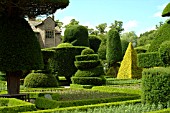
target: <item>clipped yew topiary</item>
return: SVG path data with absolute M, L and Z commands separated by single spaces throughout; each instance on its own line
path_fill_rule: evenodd
M 104 71 L 97 54 L 94 54 L 94 51 L 92 49 L 86 48 L 88 49 L 84 49 L 81 53 L 81 55 L 79 55 L 75 56 L 76 60 L 74 63 L 78 70 L 75 74 L 71 79 L 72 80 L 72 84 L 87 85 L 101 85 L 105 84 L 105 80 L 103 76 L 104 75 Z
M 127 49 L 123 59 L 121 63 L 121 65 L 118 72 L 117 78 L 120 79 L 130 79 L 135 78 L 140 79 L 142 75 L 142 69 L 137 66 L 137 54 L 133 47 L 132 43 L 130 42 Z
M 101 40 L 98 36 L 94 35 L 89 35 L 89 44 L 91 49 L 93 49 L 96 54 L 98 50 L 101 43 Z
M 164 66 L 164 64 L 161 59 L 159 53 L 160 52 L 150 52 L 146 53 L 141 53 L 137 55 L 137 63 L 138 67 L 147 68 L 153 67 Z
M 156 67 L 158 68 L 153 68 L 145 69 L 142 73 L 142 101 L 143 103 L 152 104 L 154 103 L 155 105 L 162 104 L 164 108 L 166 108 L 170 97 L 170 68 L 168 67 L 169 68 L 161 67 Z
M 111 31 L 110 29 L 107 35 L 107 46 L 106 55 L 106 59 L 108 64 L 109 70 L 108 70 L 109 72 L 112 68 L 114 71 L 115 72 L 111 74 L 114 74 L 110 76 L 116 77 L 118 72 L 117 66 L 118 68 L 118 63 L 116 63 L 122 60 L 122 48 L 120 39 L 119 32 L 115 29 L 112 28 Z
M 66 43 L 66 42 L 70 43 L 74 46 L 85 46 L 89 47 L 88 32 L 87 28 L 81 25 L 73 25 L 71 26 L 66 28 L 65 32 L 64 33 L 64 37 L 63 42 Z
M 130 43 L 126 40 L 122 39 L 121 41 L 122 51 L 122 58 L 123 60 L 123 56 L 124 56 L 126 51 L 129 44 Z
M 162 13 L 162 17 L 170 16 L 170 3 L 168 3 L 164 9 Z
M 32 73 L 28 74 L 24 80 L 24 86 L 28 88 L 35 88 L 42 87 L 40 88 L 49 87 L 58 87 L 58 82 L 56 78 L 51 74 L 37 73 Z
M 147 52 L 157 52 L 160 47 L 161 44 L 165 41 L 166 41 L 170 40 L 170 31 L 169 33 L 170 29 L 170 21 L 168 21 L 162 25 L 156 32 L 156 35 L 155 40 L 153 40 Z
M 166 41 L 164 42 L 160 45 L 159 52 L 160 58 L 165 65 L 168 66 L 170 65 L 170 41 Z
M 72 77 L 75 73 L 77 70 L 77 69 L 74 64 L 75 58 L 76 55 L 80 55 L 83 49 L 87 48 L 88 47 L 76 46 L 63 46 L 64 45 L 66 44 L 62 44 L 62 45 L 62 47 L 59 45 L 56 47 L 51 48 L 51 49 L 56 51 L 55 60 L 55 67 L 54 71 L 56 72 L 57 76 L 65 76 L 65 77 L 69 83 L 71 82 L 70 77 Z M 66 45 L 68 45 L 67 43 Z

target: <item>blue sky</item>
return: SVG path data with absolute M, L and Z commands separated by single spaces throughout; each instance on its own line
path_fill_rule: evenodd
M 135 32 L 138 36 L 139 34 L 149 30 L 154 29 L 156 24 L 159 24 L 160 21 L 164 22 L 167 18 L 165 18 L 161 17 L 161 14 L 166 4 L 170 2 L 170 0 L 70 0 L 70 3 L 68 7 L 62 10 L 58 10 L 55 14 L 55 20 L 58 19 L 64 23 L 64 24 L 68 24 L 69 23 L 71 19 L 75 19 L 79 21 L 81 25 L 85 25 L 90 27 L 91 28 L 95 28 L 98 24 L 105 23 L 109 26 L 116 20 L 124 21 L 123 22 L 123 26 L 125 30 L 124 32 L 135 31 Z

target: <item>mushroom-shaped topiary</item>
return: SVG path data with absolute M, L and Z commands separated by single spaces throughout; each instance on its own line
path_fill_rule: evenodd
M 56 78 L 51 74 L 37 73 L 31 73 L 27 75 L 24 81 L 24 86 L 30 88 L 45 87 L 58 87 L 58 82 Z

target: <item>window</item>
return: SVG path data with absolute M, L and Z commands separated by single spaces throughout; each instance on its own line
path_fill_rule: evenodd
M 46 38 L 54 38 L 54 31 L 46 31 L 45 34 Z

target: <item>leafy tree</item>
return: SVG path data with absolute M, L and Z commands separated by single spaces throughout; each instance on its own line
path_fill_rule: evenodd
M 123 27 L 122 29 L 123 23 L 124 22 L 120 21 L 114 20 L 116 21 L 113 23 L 112 22 L 110 28 L 114 28 L 120 33 L 125 30 L 124 29 Z
M 63 25 L 63 22 L 61 22 L 58 20 L 54 21 L 56 22 L 57 26 L 61 29 Z
M 69 27 L 73 25 L 79 25 L 79 21 L 78 21 L 74 19 L 72 19 L 69 24 L 65 25 L 65 28 Z
M 137 40 L 138 38 L 134 31 L 129 32 L 124 33 L 121 35 L 121 39 L 125 40 L 129 42 L 132 42 L 133 46 L 136 46 L 137 44 Z
M 0 41 L 1 39 L 0 46 L 0 70 L 4 72 L 6 72 L 7 78 L 7 84 L 8 94 L 17 94 L 19 93 L 20 81 L 20 77 L 22 74 L 22 70 L 28 70 L 39 69 L 43 68 L 43 63 L 40 48 L 40 46 L 35 35 L 35 34 L 28 23 L 28 22 L 23 18 L 28 17 L 29 19 L 37 17 L 36 16 L 45 14 L 48 15 L 55 13 L 56 10 L 66 8 L 69 4 L 69 0 L 1 0 L 0 3 Z
M 107 26 L 107 23 L 101 23 L 103 24 L 98 24 L 100 25 L 96 26 L 96 29 L 100 32 L 98 33 L 104 34 L 106 31 L 105 30 Z

